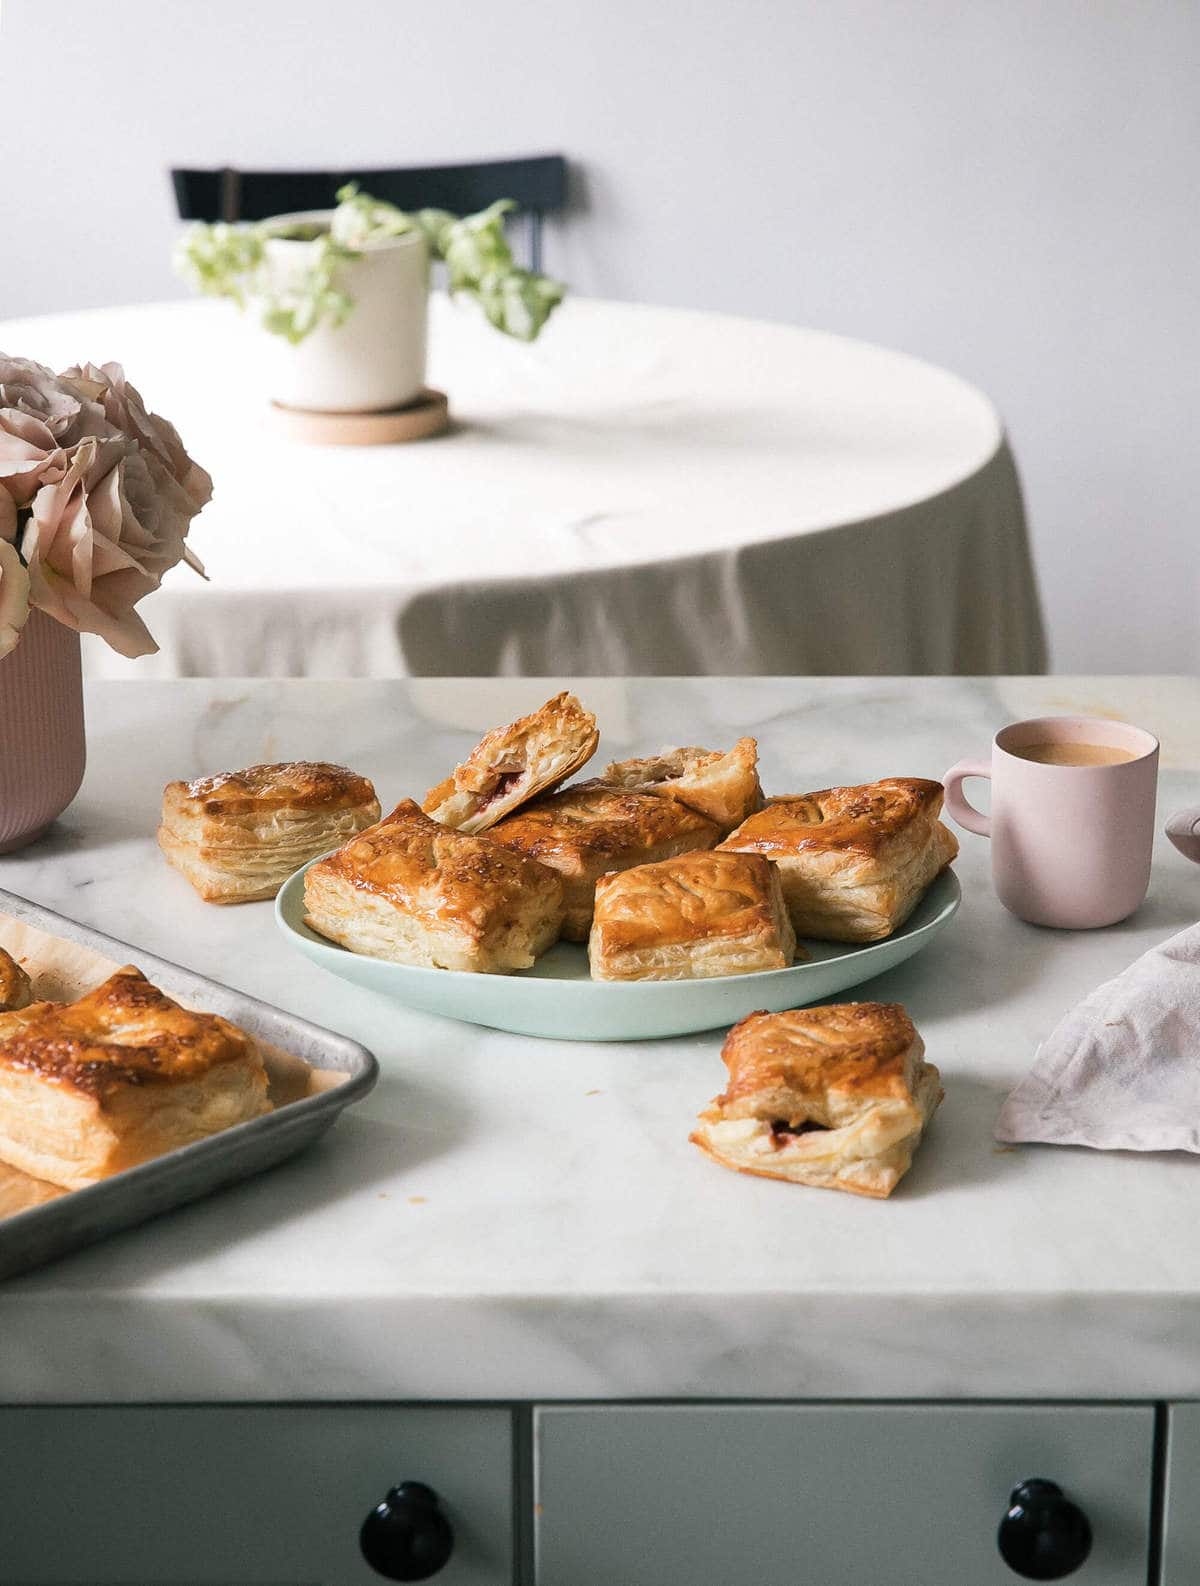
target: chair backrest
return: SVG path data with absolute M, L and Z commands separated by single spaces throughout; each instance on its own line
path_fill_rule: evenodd
M 334 207 L 337 189 L 352 180 L 363 190 L 408 210 L 426 207 L 443 208 L 459 215 L 474 212 L 501 198 L 512 198 L 527 220 L 531 269 L 541 268 L 541 228 L 544 215 L 567 207 L 567 167 L 565 157 L 558 154 L 466 164 L 424 167 L 327 171 L 208 169 L 172 169 L 171 175 L 181 220 L 258 220 L 296 211 Z

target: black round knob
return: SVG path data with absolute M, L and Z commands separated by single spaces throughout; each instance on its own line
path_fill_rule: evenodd
M 383 1502 L 370 1512 L 362 1526 L 359 1537 L 361 1552 L 372 1569 L 387 1579 L 408 1582 L 425 1580 L 437 1574 L 450 1559 L 454 1544 L 453 1531 L 442 1510 L 436 1493 L 422 1483 L 407 1481 L 390 1490 Z
M 1025 1578 L 1042 1581 L 1062 1579 L 1077 1570 L 1089 1556 L 1092 1544 L 1092 1530 L 1086 1514 L 1065 1496 L 1057 1484 L 1039 1477 L 1020 1482 L 1012 1491 L 1007 1511 L 999 1526 L 997 1541 L 999 1550 L 1006 1564 L 1017 1574 Z

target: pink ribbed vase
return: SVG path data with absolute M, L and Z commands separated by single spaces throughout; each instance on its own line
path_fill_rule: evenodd
M 80 787 L 85 767 L 85 740 L 79 634 L 34 609 L 14 650 L 0 661 L 0 854 L 12 851 L 36 839 L 70 803 Z

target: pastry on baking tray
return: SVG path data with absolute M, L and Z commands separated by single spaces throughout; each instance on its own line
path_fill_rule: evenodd
M 741 737 L 729 751 L 711 751 L 695 747 L 665 749 L 657 756 L 611 763 L 597 781 L 629 791 L 651 792 L 671 797 L 713 820 L 727 833 L 763 805 L 763 797 L 757 769 L 757 741 L 751 737 Z
M 32 999 L 32 988 L 29 976 L 19 963 L 4 949 L 0 947 L 0 1013 L 27 1007 Z
M 0 1017 L 0 1160 L 35 1177 L 73 1190 L 271 1111 L 263 1062 L 253 1038 L 218 1016 L 184 1010 L 150 983 L 136 968 L 124 967 L 90 993 L 67 1005 L 44 1003 Z
M 539 800 L 501 823 L 490 832 L 491 839 L 557 870 L 564 883 L 565 912 L 562 933 L 568 940 L 587 941 L 592 919 L 595 885 L 601 875 L 690 851 L 713 848 L 720 835 L 719 826 L 684 805 L 655 795 L 621 792 L 597 782 L 587 782 Z
M 724 1166 L 743 1172 L 884 1199 L 911 1165 L 912 1155 L 943 1096 L 938 1069 L 924 1061 L 924 1047 L 906 1012 L 899 1004 L 853 1003 L 750 1015 L 731 1029 L 721 1053 L 728 1070 L 727 1089 L 700 1116 L 691 1140 Z
M 194 780 L 170 782 L 164 791 L 158 842 L 169 863 L 182 872 L 205 901 L 224 904 L 273 898 L 285 880 L 303 864 L 378 820 L 381 808 L 370 781 L 343 767 L 323 762 L 290 762 L 256 766 Z
M 553 791 L 583 766 L 596 750 L 599 738 L 594 716 L 571 693 L 561 692 L 531 714 L 487 733 L 463 763 L 426 795 L 421 808 L 441 824 L 470 834 L 487 830 L 535 796 Z
M 940 783 L 915 778 L 891 778 L 865 785 L 833 788 L 796 797 L 771 798 L 762 810 L 750 816 L 721 844 L 722 850 L 758 852 L 777 864 L 796 935 L 801 938 L 866 943 L 888 937 L 906 920 L 934 878 L 951 863 L 958 853 L 957 839 L 938 818 L 944 793 Z
M 742 974 L 786 967 L 793 961 L 796 944 L 776 868 L 759 855 L 706 851 L 685 854 L 600 877 L 595 886 L 595 911 L 588 944 L 592 978 L 602 980 L 678 980 Z
M 305 919 L 312 929 L 357 953 L 411 965 L 488 973 L 503 973 L 528 967 L 557 939 L 563 913 L 562 884 L 554 871 L 483 836 L 474 836 L 445 828 L 425 815 L 413 800 L 404 800 L 387 818 L 308 869 L 305 879 Z

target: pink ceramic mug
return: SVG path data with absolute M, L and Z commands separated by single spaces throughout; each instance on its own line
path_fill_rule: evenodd
M 1149 733 L 1131 725 L 1100 718 L 1052 717 L 1026 720 L 1005 727 L 994 737 L 990 761 L 962 760 L 945 774 L 945 807 L 954 820 L 968 830 L 991 838 L 993 881 L 1001 901 L 1016 916 L 1035 924 L 1077 929 L 1106 926 L 1129 916 L 1145 898 L 1149 880 L 1154 830 L 1159 742 Z M 1133 758 L 1114 764 L 1068 765 L 1035 762 L 1016 752 L 1044 744 L 1091 745 L 1127 751 Z M 988 777 L 992 783 L 992 814 L 986 817 L 967 802 L 961 787 L 965 777 Z

